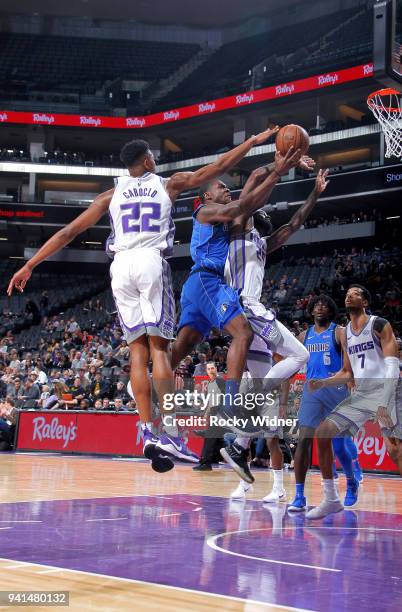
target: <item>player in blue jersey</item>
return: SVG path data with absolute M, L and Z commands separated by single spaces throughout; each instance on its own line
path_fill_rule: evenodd
M 314 318 L 314 324 L 299 336 L 310 354 L 310 358 L 307 364 L 306 381 L 313 379 L 325 379 L 333 375 L 341 369 L 342 363 L 342 335 L 345 330 L 334 322 L 337 312 L 337 308 L 333 300 L 324 294 L 312 299 L 308 306 L 309 314 Z M 307 504 L 304 492 L 305 481 L 309 465 L 313 438 L 316 429 L 335 408 L 341 402 L 350 394 L 345 384 L 337 387 L 323 389 L 316 393 L 311 393 L 306 383 L 304 387 L 302 401 L 299 413 L 299 440 L 294 461 L 296 484 L 296 497 L 288 509 L 291 513 L 307 510 Z M 347 480 L 347 490 L 344 502 L 345 506 L 350 507 L 356 504 L 359 484 L 354 474 L 352 458 L 345 444 L 345 437 L 333 439 L 334 450 L 344 470 Z
M 284 157 L 276 153 L 274 170 L 253 190 L 232 203 L 230 191 L 222 181 L 214 180 L 205 185 L 200 193 L 202 202 L 193 214 L 193 229 L 190 250 L 194 263 L 189 276 L 182 289 L 181 302 L 181 314 L 177 339 L 172 346 L 172 364 L 173 368 L 209 333 L 212 327 L 224 330 L 233 338 L 227 356 L 227 377 L 225 393 L 225 405 L 221 414 L 229 419 L 234 417 L 233 397 L 238 391 L 241 378 L 245 367 L 248 349 L 253 338 L 253 333 L 241 306 L 238 291 L 228 286 L 224 278 L 224 272 L 230 241 L 231 222 L 241 215 L 251 215 L 265 204 L 280 176 L 287 174 L 291 168 L 298 164 L 301 156 L 300 150 L 295 151 L 292 147 Z

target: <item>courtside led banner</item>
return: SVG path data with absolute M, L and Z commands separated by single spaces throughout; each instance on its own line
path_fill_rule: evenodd
M 104 128 L 113 129 L 141 129 L 163 124 L 192 118 L 213 113 L 285 97 L 305 92 L 331 87 L 364 78 L 373 76 L 373 63 L 366 63 L 361 65 L 275 85 L 244 93 L 237 94 L 149 115 L 132 117 L 119 117 L 60 114 L 44 112 L 21 112 L 4 110 L 0 111 L 0 123 L 38 124 L 38 125 Z
M 16 444 L 17 451 L 37 451 L 86 454 L 116 455 L 134 457 L 142 457 L 142 445 L 139 416 L 131 413 L 105 413 L 66 411 L 20 411 Z M 397 473 L 396 467 L 389 457 L 377 423 L 367 422 L 355 438 L 361 467 L 366 470 Z M 188 447 L 200 456 L 205 439 L 189 432 Z M 312 464 L 317 466 L 318 462 L 316 444 L 314 440 Z M 303 387 L 303 376 L 297 377 Z M 204 377 L 200 377 L 198 383 L 203 383 Z

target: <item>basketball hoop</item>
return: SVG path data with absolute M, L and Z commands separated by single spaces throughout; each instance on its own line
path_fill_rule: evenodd
M 385 136 L 386 148 L 385 157 L 395 156 L 402 159 L 402 94 L 396 90 L 391 88 L 376 90 L 367 97 L 367 104 L 377 120 L 380 124 Z

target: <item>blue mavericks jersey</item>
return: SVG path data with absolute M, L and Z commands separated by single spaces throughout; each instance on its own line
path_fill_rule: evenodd
M 314 326 L 309 327 L 306 333 L 304 344 L 310 355 L 309 361 L 307 363 L 306 380 L 314 378 L 321 379 L 327 378 L 340 370 L 342 366 L 342 351 L 341 347 L 336 341 L 335 335 L 336 323 L 331 323 L 327 330 L 320 333 L 315 332 Z
M 193 215 L 193 228 L 190 247 L 190 253 L 195 265 L 192 269 L 202 267 L 211 269 L 215 271 L 219 274 L 223 275 L 229 247 L 230 237 L 230 225 L 221 223 L 215 225 L 199 223 L 196 217 L 199 211 L 206 204 L 202 204 L 196 210 Z

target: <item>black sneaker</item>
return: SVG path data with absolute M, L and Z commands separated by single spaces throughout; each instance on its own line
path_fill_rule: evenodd
M 233 432 L 240 436 L 251 437 L 258 437 L 263 431 L 260 425 L 253 425 L 250 412 L 237 406 L 236 408 L 221 406 L 216 413 L 218 417 L 222 419 L 226 422 L 225 425 L 226 430 Z
M 212 471 L 212 467 L 210 464 L 204 463 L 200 463 L 200 464 L 194 467 L 193 466 L 193 470 L 198 471 Z
M 249 483 L 253 483 L 255 479 L 251 473 L 249 467 L 247 460 L 248 458 L 248 449 L 244 449 L 239 445 L 235 441 L 233 444 L 227 447 L 220 450 L 220 454 L 224 459 L 232 468 L 245 482 Z

